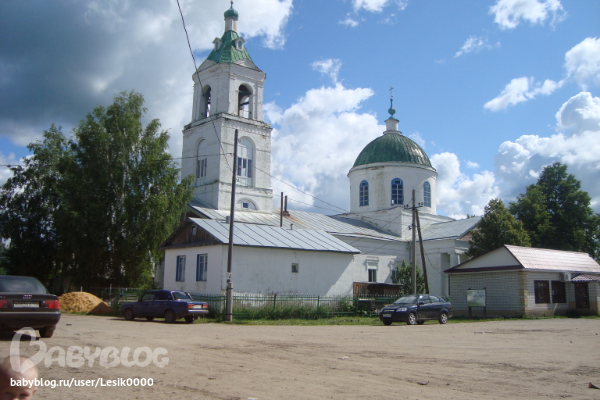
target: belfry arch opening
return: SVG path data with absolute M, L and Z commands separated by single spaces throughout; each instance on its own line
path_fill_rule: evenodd
M 251 102 L 252 91 L 245 85 L 240 85 L 238 91 L 238 116 L 245 118 L 252 119 Z
M 210 116 L 211 104 L 211 87 L 207 85 L 203 88 L 202 95 L 201 114 L 201 118 L 206 118 Z

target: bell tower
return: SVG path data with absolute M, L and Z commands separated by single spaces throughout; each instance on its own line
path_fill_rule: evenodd
M 194 87 L 192 121 L 183 129 L 182 177 L 193 175 L 194 197 L 210 207 L 217 209 L 230 209 L 232 168 L 237 168 L 236 208 L 272 212 L 272 194 L 270 177 L 271 149 L 271 127 L 263 121 L 263 90 L 266 74 L 255 65 L 245 47 L 245 41 L 237 32 L 238 12 L 232 7 L 224 13 L 225 29 L 223 36 L 213 40 L 213 50 L 193 75 Z M 233 160 L 234 133 L 237 128 L 239 137 L 237 160 Z

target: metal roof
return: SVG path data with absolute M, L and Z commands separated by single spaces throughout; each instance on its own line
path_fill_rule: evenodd
M 595 273 L 600 273 L 600 265 L 592 258 L 587 253 L 536 248 L 524 247 L 509 245 L 503 246 L 510 252 L 525 269 L 531 269 L 584 272 Z
M 600 276 L 589 275 L 587 274 L 581 274 L 583 275 L 579 275 L 571 279 L 571 282 L 589 282 L 600 281 Z
M 387 162 L 403 162 L 423 165 L 432 168 L 431 163 L 427 155 L 419 145 L 409 138 L 398 132 L 388 132 L 370 142 L 361 152 L 354 163 L 353 167 L 374 163 Z
M 422 229 L 423 240 L 449 239 L 450 238 L 460 238 L 464 236 L 478 224 L 482 217 L 474 217 L 465 219 L 447 222 L 435 223 L 427 226 Z
M 359 250 L 334 237 L 326 232 L 317 230 L 291 229 L 286 229 L 277 227 L 237 222 L 234 226 L 234 233 L 233 244 L 240 246 L 265 247 L 317 251 L 323 251 L 349 253 L 360 253 Z M 229 243 L 229 224 L 216 220 L 193 218 L 189 219 L 209 233 L 222 243 Z
M 363 221 L 337 216 L 329 216 L 311 212 L 291 210 L 288 216 L 283 216 L 283 227 L 288 229 L 292 223 L 295 229 L 318 230 L 341 236 L 354 236 L 370 238 L 382 240 L 400 240 L 399 237 L 390 233 L 377 228 Z M 268 213 L 257 211 L 244 211 L 236 210 L 234 218 L 236 222 L 241 222 L 279 227 L 280 221 L 280 213 L 279 209 L 274 209 L 272 213 Z M 192 209 L 210 219 L 223 221 L 229 214 L 229 210 L 217 210 L 209 208 L 200 207 L 191 203 L 189 204 Z

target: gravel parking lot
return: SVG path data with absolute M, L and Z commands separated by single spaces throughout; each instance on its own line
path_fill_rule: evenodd
M 522 320 L 448 324 L 428 323 L 422 326 L 395 324 L 391 326 L 256 326 L 216 324 L 165 324 L 162 320 L 151 322 L 139 320 L 132 322 L 110 317 L 63 315 L 54 337 L 42 340 L 48 350 L 57 345 L 67 354 L 70 346 L 89 347 L 92 352 L 114 346 L 113 355 L 129 346 L 131 362 L 135 348 L 166 349 L 169 364 L 161 368 L 153 363 L 145 367 L 120 365 L 108 368 L 100 365 L 98 357 L 92 366 L 59 366 L 60 350 L 55 348 L 51 365 L 38 364 L 41 379 L 50 380 L 81 381 L 124 382 L 128 378 L 153 378 L 154 386 L 40 387 L 34 398 L 49 399 L 169 399 L 173 398 L 206 399 L 407 399 L 560 399 L 600 399 L 600 390 L 588 388 L 589 381 L 600 387 L 600 319 L 572 319 Z M 31 342 L 27 335 L 19 343 L 21 354 L 31 356 L 38 352 L 40 341 Z M 13 336 L 6 333 L 0 338 L 0 356 L 8 355 Z M 166 364 L 162 355 L 156 359 Z M 142 351 L 139 362 L 146 357 Z

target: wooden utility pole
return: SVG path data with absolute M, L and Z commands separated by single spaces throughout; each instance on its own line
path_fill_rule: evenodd
M 425 294 L 429 294 L 428 278 L 427 273 L 425 258 L 425 255 L 423 243 L 421 230 L 420 225 L 420 220 L 417 207 L 414 211 L 416 217 L 418 234 L 419 236 L 420 248 L 422 263 L 425 285 Z
M 412 294 L 417 294 L 417 285 L 416 262 L 416 216 L 415 212 L 416 208 L 415 197 L 415 191 L 413 188 L 412 193 L 412 223 L 411 227 L 412 231 L 412 247 L 413 251 L 412 258 Z
M 232 293 L 233 289 L 232 282 L 232 255 L 233 249 L 234 227 L 235 194 L 236 190 L 237 170 L 237 158 L 238 136 L 238 130 L 236 128 L 234 138 L 234 146 L 232 176 L 231 201 L 230 218 L 228 252 L 227 275 L 226 300 L 226 310 L 224 320 L 230 322 L 233 320 L 232 306 Z

